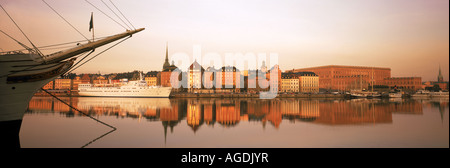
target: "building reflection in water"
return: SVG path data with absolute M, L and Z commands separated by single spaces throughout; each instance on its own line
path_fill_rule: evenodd
M 270 100 L 252 99 L 178 99 L 156 98 L 105 98 L 83 97 L 66 97 L 62 99 L 70 104 L 74 107 L 93 116 L 115 116 L 119 118 L 130 118 L 137 119 L 138 122 L 161 122 L 164 128 L 164 133 L 167 134 L 169 128 L 172 133 L 174 128 L 184 120 L 191 129 L 195 132 L 199 130 L 202 126 L 209 126 L 213 127 L 218 124 L 222 127 L 236 127 L 241 122 L 260 122 L 264 128 L 268 122 L 278 130 L 283 120 L 287 120 L 291 122 L 305 122 L 317 124 L 334 125 L 373 124 L 388 123 L 392 123 L 392 113 L 422 115 L 424 106 L 436 106 L 440 109 L 442 117 L 445 108 L 448 108 L 448 99 L 443 101 L 419 100 L 406 99 L 394 100 L 372 100 L 364 99 L 342 100 L 322 100 L 300 99 L 274 99 Z M 63 114 L 67 117 L 82 116 L 77 111 L 73 110 L 64 104 L 50 97 L 35 97 L 30 101 L 28 113 L 37 113 L 50 112 Z

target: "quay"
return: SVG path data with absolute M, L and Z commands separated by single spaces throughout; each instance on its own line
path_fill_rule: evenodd
M 221 93 L 173 93 L 175 94 L 171 94 L 170 98 L 259 98 L 259 94 L 253 93 L 235 93 L 233 94 L 229 93 L 225 94 Z M 276 98 L 345 98 L 346 96 L 347 95 L 341 94 L 278 94 Z
M 170 93 L 172 94 L 168 97 L 171 98 L 259 98 L 259 94 L 255 93 Z M 301 93 L 297 94 L 293 93 L 286 94 L 282 93 L 278 93 L 276 98 L 334 98 L 332 99 L 339 98 L 347 98 L 348 96 L 344 94 L 322 94 L 324 93 L 310 94 Z M 57 92 L 51 91 L 49 92 L 55 95 L 55 96 L 62 97 L 79 97 L 78 93 L 76 91 L 70 92 L 61 92 L 63 91 Z M 37 92 L 34 96 L 38 97 L 42 97 L 51 96 L 44 92 Z

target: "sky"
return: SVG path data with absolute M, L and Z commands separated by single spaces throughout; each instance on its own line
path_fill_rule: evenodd
M 164 62 L 166 41 L 169 45 L 169 58 L 175 53 L 184 53 L 192 57 L 194 45 L 201 46 L 201 55 L 208 53 L 216 53 L 223 57 L 228 53 L 277 53 L 280 67 L 282 71 L 293 69 L 327 65 L 373 66 L 391 68 L 391 77 L 422 77 L 422 81 L 436 81 L 440 66 L 445 80 L 449 81 L 449 0 L 320 0 L 188 0 L 184 1 L 170 0 L 111 0 L 135 27 L 146 29 L 77 69 L 74 73 L 102 73 L 127 72 L 138 70 L 145 72 L 155 70 L 160 71 Z M 91 11 L 94 15 L 94 27 L 95 37 L 103 37 L 125 31 L 126 26 L 99 0 L 44 0 L 83 34 L 82 36 L 40 0 L 0 0 L 0 3 L 8 12 L 36 46 L 44 46 L 92 38 L 92 33 L 88 31 Z M 4 11 L 0 11 L 0 29 L 25 44 L 29 44 L 26 39 L 8 18 Z M 0 33 L 0 51 L 22 49 L 19 44 Z M 88 2 L 93 4 L 121 24 L 120 25 L 93 7 Z M 103 0 L 110 8 L 115 9 L 109 0 Z M 41 50 L 46 55 L 58 50 Z M 96 49 L 97 53 L 107 47 Z

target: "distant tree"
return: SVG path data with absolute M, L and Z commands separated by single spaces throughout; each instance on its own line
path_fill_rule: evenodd
M 438 92 L 442 89 L 438 86 L 440 85 L 435 84 L 435 85 L 432 86 L 434 87 L 425 87 L 425 91 L 426 90 L 434 92 Z
M 76 73 L 70 73 L 65 76 L 66 77 L 69 79 L 73 79 L 77 76 Z
M 435 84 L 432 88 L 434 92 L 438 92 L 442 89 L 438 86 L 440 85 Z

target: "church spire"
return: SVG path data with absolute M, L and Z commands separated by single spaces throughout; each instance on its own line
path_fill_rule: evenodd
M 165 61 L 163 65 L 163 71 L 167 69 L 170 65 L 168 58 L 168 42 L 166 42 L 166 54 Z
M 442 73 L 441 72 L 441 68 L 439 64 L 439 69 L 438 82 L 444 82 L 443 79 Z
M 166 42 L 166 55 L 165 62 L 168 62 L 168 42 Z

